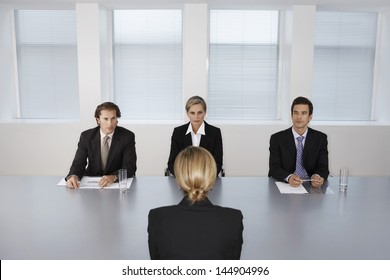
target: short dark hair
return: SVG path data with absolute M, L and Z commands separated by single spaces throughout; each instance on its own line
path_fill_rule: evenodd
M 95 118 L 99 118 L 100 115 L 102 110 L 110 110 L 108 111 L 115 110 L 116 112 L 116 117 L 119 118 L 121 117 L 121 113 L 119 107 L 115 104 L 111 102 L 105 102 L 99 105 L 98 105 L 95 111 Z
M 308 105 L 309 107 L 309 115 L 312 115 L 313 113 L 313 105 L 311 101 L 308 98 L 300 96 L 300 97 L 295 98 L 291 106 L 291 114 L 293 114 L 293 110 L 295 105 L 299 105 L 303 104 L 304 105 Z

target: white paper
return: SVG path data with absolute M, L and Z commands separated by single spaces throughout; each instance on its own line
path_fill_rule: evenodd
M 80 189 L 101 189 L 98 185 L 98 183 L 102 177 L 96 177 L 84 176 L 80 182 Z M 102 189 L 119 189 L 119 183 L 114 183 L 104 188 Z M 129 189 L 133 180 L 133 178 L 128 178 L 127 181 L 127 189 Z M 64 178 L 56 185 L 61 186 L 66 186 L 66 182 Z
M 280 192 L 280 193 L 293 194 L 306 194 L 308 193 L 305 188 L 304 188 L 302 184 L 297 187 L 293 187 L 288 184 L 289 183 L 279 182 L 275 182 Z

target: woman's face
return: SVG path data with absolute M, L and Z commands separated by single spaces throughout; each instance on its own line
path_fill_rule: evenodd
M 192 125 L 197 127 L 201 125 L 204 120 L 206 113 L 204 110 L 202 105 L 200 104 L 195 104 L 190 107 L 187 113 L 188 116 Z

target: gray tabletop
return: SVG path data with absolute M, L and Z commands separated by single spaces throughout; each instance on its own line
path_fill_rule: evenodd
M 170 177 L 138 177 L 134 180 L 130 190 L 123 195 L 117 190 L 73 190 L 58 186 L 59 177 L 30 176 L 0 176 L 0 259 L 149 259 L 147 240 L 147 216 L 150 209 L 165 205 L 177 204 L 182 196 L 177 187 L 174 179 Z M 344 193 L 338 191 L 338 178 L 330 178 L 326 186 L 319 190 L 308 187 L 309 195 L 281 194 L 273 180 L 265 177 L 227 177 L 218 179 L 215 187 L 208 197 L 215 204 L 240 209 L 244 217 L 244 241 L 241 259 L 390 259 L 390 177 L 350 177 L 348 191 Z

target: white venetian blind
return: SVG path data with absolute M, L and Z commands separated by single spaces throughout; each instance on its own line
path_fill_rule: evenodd
M 312 99 L 315 106 L 315 120 L 371 120 L 371 115 L 372 99 L 377 27 L 377 13 L 335 12 L 328 12 L 320 11 L 316 13 L 314 63 L 313 86 L 313 95 Z
M 182 16 L 181 10 L 114 10 L 114 100 L 120 106 L 123 117 L 134 119 L 180 119 L 182 115 Z
M 19 96 L 20 118 L 48 119 L 71 118 L 79 118 L 78 80 L 77 59 L 76 30 L 75 10 L 15 10 L 15 20 L 19 91 Z
M 246 10 L 210 10 L 210 17 L 209 90 L 208 101 L 208 118 L 222 120 L 265 120 L 276 119 L 277 113 L 278 62 L 279 58 L 278 33 L 278 21 L 279 15 L 278 11 Z

